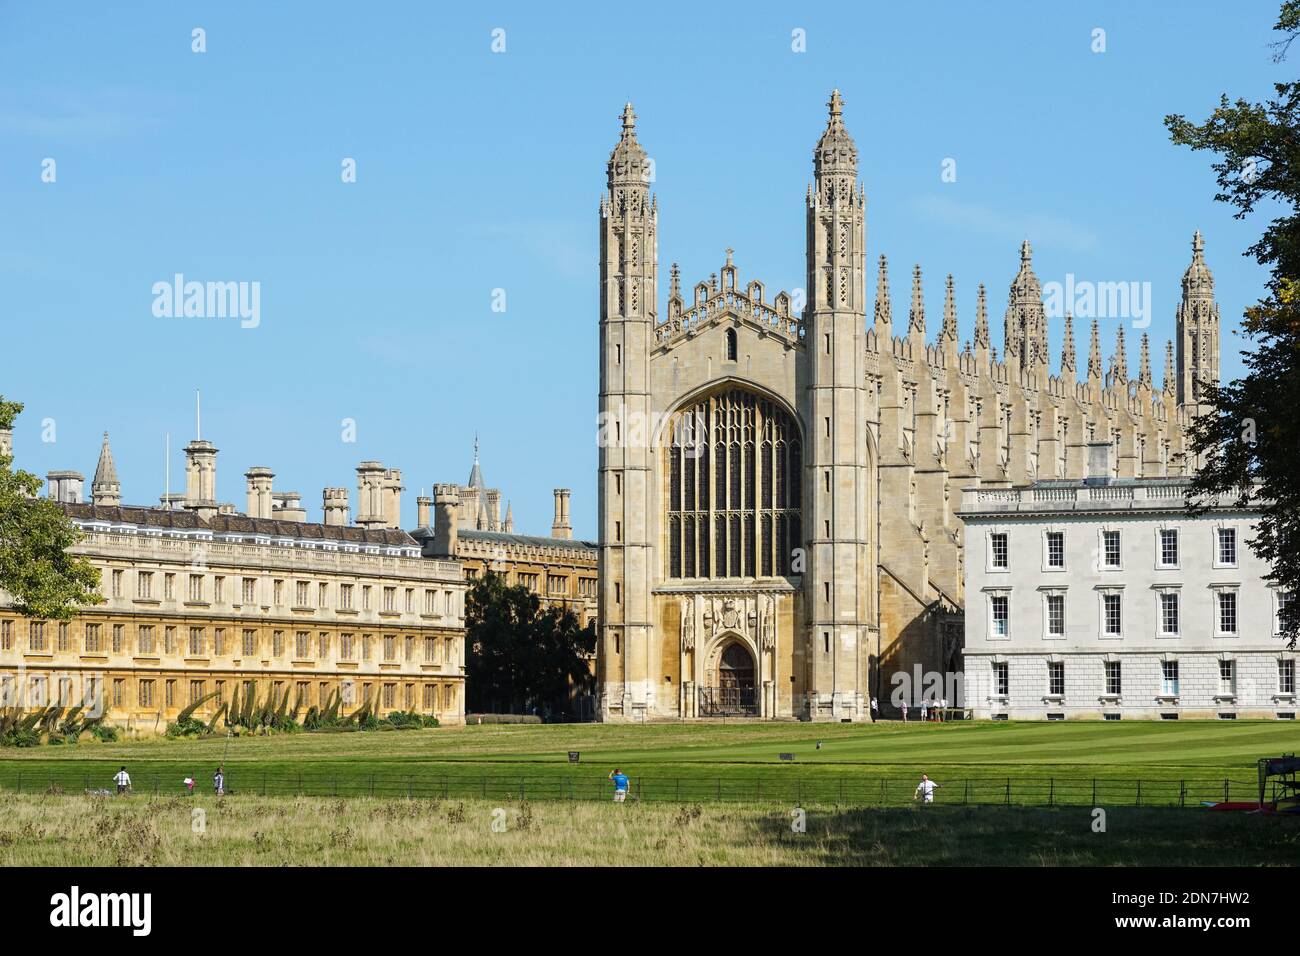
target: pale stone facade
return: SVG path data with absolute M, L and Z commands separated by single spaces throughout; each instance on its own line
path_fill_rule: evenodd
M 1205 514 L 1192 516 L 1185 509 L 1188 482 L 1177 478 L 1108 479 L 1110 468 L 1102 466 L 1099 478 L 1082 481 L 1048 480 L 1013 489 L 969 489 L 960 508 L 968 540 L 964 705 L 979 719 L 1063 719 L 1295 717 L 1295 654 L 1279 637 L 1279 612 L 1288 596 L 1263 580 L 1269 568 L 1247 546 L 1258 516 L 1229 502 L 1218 503 Z
M 884 256 L 879 258 L 874 301 L 868 299 L 865 191 L 857 182 L 857 153 L 836 91 L 814 158 L 814 181 L 807 193 L 806 308 L 785 291 L 771 296 L 760 281 L 742 281 L 730 249 L 720 271 L 683 294 L 676 265 L 671 269 L 666 310 L 658 308 L 658 207 L 650 193 L 651 161 L 638 140 L 631 104 L 607 168 L 607 191 L 601 201 L 599 459 L 600 625 L 600 714 L 606 720 L 666 719 L 737 713 L 770 718 L 864 721 L 873 695 L 887 708 L 884 679 L 896 671 L 960 669 L 963 525 L 955 509 L 962 487 L 1018 487 L 1038 478 L 1082 476 L 1085 443 L 1100 436 L 1115 443 L 1117 477 L 1178 475 L 1186 425 L 1195 410 L 1196 382 L 1217 376 L 1218 315 L 1198 233 L 1183 284 L 1177 372 L 1172 344 L 1167 348 L 1162 388 L 1153 382 L 1147 339 L 1142 337 L 1138 376 L 1130 380 L 1122 327 L 1108 368 L 1103 368 L 1098 325 L 1093 321 L 1084 380 L 1077 377 L 1073 330 L 1067 318 L 1058 374 L 1049 369 L 1047 317 L 1027 241 L 1008 297 L 1003 357 L 992 347 L 983 286 L 976 296 L 975 344 L 958 348 L 956 294 L 949 277 L 938 338 L 928 344 L 919 265 L 914 271 L 906 329 L 895 330 Z
M 157 734 L 188 704 L 216 690 L 221 695 L 196 713 L 207 718 L 238 689 L 241 700 L 254 690 L 259 701 L 288 690 L 307 707 L 323 706 L 336 691 L 348 710 L 370 699 L 380 712 L 409 710 L 435 715 L 445 724 L 464 723 L 464 577 L 454 555 L 422 557 L 420 544 L 396 526 L 400 474 L 382 469 L 376 507 L 389 516 L 366 527 L 346 525 L 346 489 L 325 489 L 326 523 L 307 523 L 296 493 L 272 491 L 273 472 L 257 467 L 247 472 L 248 515 L 215 501 L 216 447 L 198 439 L 187 446 L 187 490 L 184 496 L 164 496 L 163 507 L 125 507 L 106 435 L 92 486 L 93 503 L 81 503 L 82 476 L 74 472 L 51 472 L 48 491 L 85 534 L 74 550 L 100 569 L 105 603 L 82 611 L 67 623 L 27 620 L 12 612 L 10 596 L 0 593 L 0 694 L 8 706 L 79 705 L 83 700 L 127 733 Z M 375 463 L 362 463 L 362 501 Z

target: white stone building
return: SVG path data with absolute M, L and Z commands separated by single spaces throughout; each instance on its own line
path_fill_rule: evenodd
M 976 718 L 1008 719 L 1143 718 L 1295 718 L 1295 655 L 1278 636 L 1279 609 L 1288 596 L 1264 580 L 1269 568 L 1249 549 L 1255 515 L 1226 501 L 1195 517 L 1185 509 L 1188 478 L 1110 478 L 1110 443 L 1089 444 L 1089 473 L 1100 478 L 1037 481 L 1015 489 L 965 489 L 960 514 L 967 530 L 964 702 Z

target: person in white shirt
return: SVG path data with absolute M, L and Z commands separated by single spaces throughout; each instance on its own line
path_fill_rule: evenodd
M 908 717 L 908 705 L 904 700 L 900 706 L 902 720 L 907 723 Z
M 870 705 L 871 718 L 874 723 L 878 719 L 879 710 L 877 698 L 873 697 L 871 698 Z
M 937 784 L 929 779 L 926 774 L 922 774 L 921 780 L 916 789 L 914 795 L 914 800 L 921 798 L 925 804 L 933 803 L 934 797 L 934 790 L 938 788 Z
M 941 723 L 946 719 L 948 703 L 946 697 L 940 699 L 939 719 Z
M 114 778 L 116 786 L 116 791 L 119 795 L 127 792 L 131 785 L 130 777 L 125 766 L 122 766 Z
M 928 705 L 923 699 L 920 708 L 920 720 L 925 723 L 928 719 Z

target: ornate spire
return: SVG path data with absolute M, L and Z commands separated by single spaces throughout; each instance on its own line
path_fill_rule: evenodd
M 952 274 L 948 274 L 946 279 L 943 323 L 940 334 L 940 340 L 950 340 L 956 344 L 958 337 L 958 332 L 956 312 L 954 297 L 954 286 Z
M 985 286 L 981 283 L 978 287 L 976 320 L 974 338 L 976 348 L 988 348 L 990 344 L 990 335 L 987 317 Z
M 1193 257 L 1182 279 L 1182 293 L 1176 314 L 1178 341 L 1177 358 L 1178 376 L 1177 398 L 1180 405 L 1200 405 L 1203 383 L 1219 381 L 1219 310 L 1214 298 L 1214 280 L 1204 259 L 1204 242 L 1198 230 L 1192 240 Z
M 817 143 L 814 155 L 814 167 L 817 201 L 825 205 L 853 200 L 857 169 L 857 149 L 842 120 L 843 103 L 839 91 L 834 90 L 828 103 L 829 114 L 827 125 Z
M 1076 355 L 1072 324 L 1073 320 L 1071 314 L 1067 313 L 1065 318 L 1064 337 L 1064 342 L 1061 360 L 1061 375 L 1073 378 L 1076 373 Z
M 879 258 L 878 278 L 874 311 L 874 324 L 878 333 L 889 334 L 889 330 L 892 324 L 892 310 L 889 290 L 887 261 L 883 253 Z
M 920 265 L 916 263 L 914 267 L 910 308 L 909 313 L 909 336 L 916 332 L 924 340 L 925 328 L 925 319 Z
M 1027 367 L 1037 364 L 1047 364 L 1047 343 L 1046 320 L 1040 283 L 1032 269 L 1032 250 L 1027 238 L 1022 244 L 1020 252 L 1020 268 L 1010 287 L 1005 322 L 1005 351 L 1009 354 L 1019 354 L 1022 364 Z
M 513 533 L 514 527 L 512 508 L 512 504 L 508 500 L 505 516 L 503 523 L 503 531 L 506 533 Z
M 1128 378 L 1126 348 L 1123 324 L 1121 323 L 1117 329 L 1116 350 L 1112 359 L 1111 372 L 1112 384 L 1116 385 L 1127 386 Z
M 1150 364 L 1148 334 L 1143 332 L 1140 344 L 1140 360 L 1138 381 L 1140 385 L 1149 389 L 1152 384 L 1152 376 Z
M 1213 277 L 1206 263 L 1204 256 L 1204 243 L 1200 230 L 1195 230 L 1192 242 L 1193 257 L 1183 277 L 1182 284 L 1184 295 L 1198 294 L 1213 296 Z
M 1099 339 L 1099 330 L 1097 320 L 1093 319 L 1091 325 L 1088 367 L 1088 378 L 1101 377 L 1103 373 Z
M 95 505 L 121 505 L 120 485 L 110 447 L 108 431 L 103 433 L 103 442 L 92 484 L 92 500 Z
M 1174 395 L 1176 391 L 1176 378 L 1174 356 L 1174 346 L 1172 340 L 1167 340 L 1166 347 L 1165 363 L 1162 384 L 1162 392 L 1166 395 Z
M 607 167 L 608 182 L 611 189 L 617 186 L 649 186 L 649 166 L 645 150 L 637 140 L 635 128 L 636 117 L 630 101 L 625 106 L 622 116 L 622 131 L 620 139 L 611 154 Z
M 680 279 L 679 265 L 675 262 L 671 264 L 670 273 L 670 282 L 669 297 L 670 301 L 676 299 L 681 300 Z

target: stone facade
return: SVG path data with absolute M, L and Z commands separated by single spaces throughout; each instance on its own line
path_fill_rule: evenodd
M 70 622 L 32 621 L 15 614 L 10 597 L 0 591 L 0 694 L 8 706 L 87 705 L 130 734 L 157 734 L 188 704 L 216 690 L 221 696 L 198 709 L 200 719 L 210 715 L 234 694 L 296 691 L 305 708 L 323 705 L 337 690 L 347 710 L 371 699 L 381 713 L 412 709 L 453 725 L 464 722 L 464 577 L 454 556 L 422 557 L 419 543 L 388 520 L 367 527 L 309 523 L 299 507 L 276 507 L 297 494 L 272 492 L 270 469 L 254 468 L 248 471 L 249 516 L 215 501 L 216 447 L 197 440 L 188 446 L 187 494 L 164 497 L 163 507 L 125 507 L 106 435 L 93 484 L 93 503 L 80 502 L 81 476 L 74 472 L 50 473 L 50 494 L 85 534 L 75 549 L 101 571 L 103 604 L 80 611 Z M 346 514 L 346 491 L 326 489 L 325 505 L 341 506 Z
M 907 322 L 895 329 L 885 257 L 877 261 L 874 300 L 869 300 L 865 189 L 857 183 L 857 154 L 837 91 L 814 155 L 814 180 L 807 193 L 806 306 L 784 290 L 772 296 L 760 280 L 743 281 L 730 248 L 720 270 L 684 292 L 676 264 L 671 269 L 665 310 L 658 306 L 658 206 L 650 193 L 651 165 L 628 104 L 600 203 L 600 389 L 599 394 L 600 714 L 606 720 L 666 719 L 725 714 L 840 721 L 868 719 L 869 701 L 895 671 L 958 669 L 962 636 L 964 527 L 956 508 L 962 487 L 1011 488 L 1042 478 L 1082 477 L 1086 442 L 1101 437 L 1115 444 L 1115 477 L 1132 478 L 1181 474 L 1185 428 L 1196 407 L 1196 383 L 1217 377 L 1218 311 L 1199 233 L 1183 285 L 1176 370 L 1172 343 L 1166 349 L 1163 385 L 1153 382 L 1148 343 L 1142 336 L 1138 375 L 1130 380 L 1122 326 L 1108 367 L 1103 366 L 1098 324 L 1092 323 L 1084 379 L 1078 377 L 1072 322 L 1067 316 L 1058 372 L 1049 367 L 1047 316 L 1027 240 L 1008 297 L 1002 355 L 992 346 L 984 288 L 976 294 L 974 343 L 958 345 L 956 293 L 949 276 L 938 337 L 930 343 L 919 266 L 913 270 Z
M 1017 489 L 969 489 L 959 511 L 968 535 L 964 702 L 976 717 L 1023 719 L 1226 717 L 1295 716 L 1295 654 L 1279 638 L 1279 610 L 1286 596 L 1263 580 L 1269 568 L 1246 546 L 1254 531 L 1255 515 L 1223 502 L 1193 517 L 1184 509 L 1188 484 L 1179 478 L 1111 479 L 1104 465 L 1097 477 L 1084 481 L 1042 480 Z M 1102 460 L 1111 448 L 1099 446 Z

